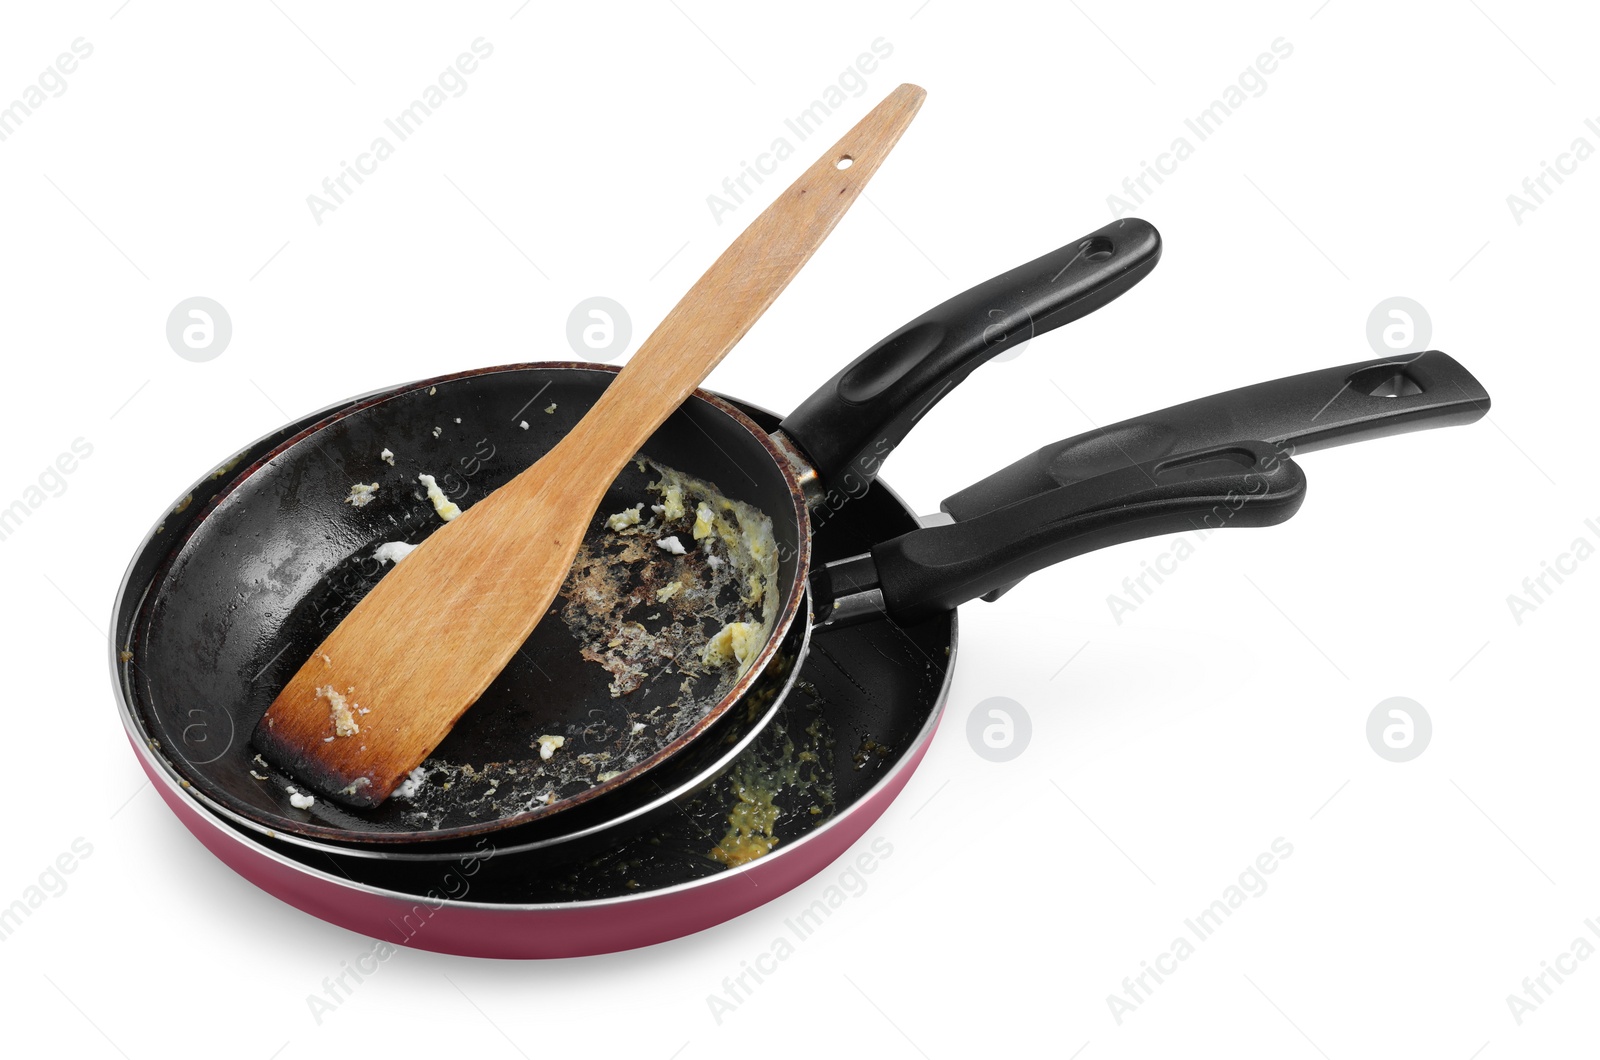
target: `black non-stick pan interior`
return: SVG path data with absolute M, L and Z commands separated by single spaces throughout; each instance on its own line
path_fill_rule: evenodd
M 221 472 L 227 484 L 194 515 L 182 515 L 181 542 L 152 574 L 127 642 L 125 686 L 144 726 L 179 774 L 221 809 L 261 825 L 338 839 L 355 833 L 376 841 L 466 837 L 511 821 L 531 821 L 622 787 L 642 750 L 663 746 L 712 703 L 731 703 L 742 690 L 732 672 L 692 679 L 669 655 L 619 654 L 596 642 L 601 617 L 621 614 L 583 606 L 575 593 L 559 599 L 513 661 L 431 757 L 417 794 L 359 814 L 321 798 L 307 811 L 290 803 L 292 781 L 256 758 L 248 735 L 282 684 L 386 568 L 372 554 L 384 542 L 416 543 L 443 524 L 416 478 L 429 473 L 464 508 L 546 453 L 593 402 L 614 373 L 596 366 L 527 365 L 485 370 L 419 384 L 343 407 L 264 457 Z M 719 400 L 695 397 L 657 432 L 643 453 L 652 460 L 713 483 L 721 493 L 771 515 L 783 611 L 797 606 L 803 510 L 759 429 Z M 652 499 L 656 468 L 632 464 L 614 481 L 589 538 L 604 548 L 604 516 Z M 380 485 L 374 500 L 359 507 L 344 500 L 355 482 Z M 539 735 L 563 734 L 568 742 L 550 759 L 541 758 Z M 659 565 L 648 559 L 630 576 L 659 579 Z M 680 640 L 665 636 L 648 647 L 668 653 Z

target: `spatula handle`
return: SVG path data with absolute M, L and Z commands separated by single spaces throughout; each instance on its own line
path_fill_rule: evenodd
M 749 225 L 660 323 L 561 446 L 596 463 L 596 446 L 629 459 L 708 375 L 786 287 L 861 193 L 919 110 L 926 93 L 919 86 L 904 84 L 897 88 L 812 165 Z

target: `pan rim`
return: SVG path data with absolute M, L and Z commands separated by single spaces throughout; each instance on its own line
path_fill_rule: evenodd
M 207 781 L 169 761 L 168 771 L 208 809 L 248 829 L 279 840 L 287 834 L 380 850 L 414 844 L 426 845 L 491 835 L 554 816 L 634 781 L 681 751 L 741 701 L 768 667 L 807 598 L 806 586 L 811 563 L 811 519 L 797 473 L 767 431 L 721 394 L 698 387 L 687 400 L 699 399 L 747 431 L 763 448 L 789 488 L 796 536 L 795 564 L 785 603 L 760 653 L 724 697 L 684 733 L 640 763 L 616 777 L 550 806 L 490 821 L 429 831 L 363 832 L 280 818 L 256 817 L 207 790 Z M 217 504 L 257 471 L 292 446 L 349 415 L 423 387 L 519 371 L 590 371 L 617 375 L 623 366 L 575 361 L 538 361 L 486 366 L 381 387 L 322 407 L 288 424 L 307 424 L 240 469 L 199 507 L 200 514 L 176 539 L 168 556 L 175 556 Z M 134 740 L 160 742 L 142 725 L 124 683 L 116 635 L 137 567 L 181 500 L 164 509 L 133 551 L 113 601 L 108 651 L 113 687 Z M 164 562 L 138 590 L 140 599 L 130 617 L 130 635 L 150 596 L 166 573 Z M 282 426 L 236 449 L 236 460 L 281 433 Z M 193 495 L 215 474 L 199 477 L 181 497 Z
M 772 858 L 789 858 L 789 852 L 807 849 L 880 797 L 885 789 L 921 763 L 917 750 L 926 748 L 943 718 L 953 682 L 960 638 L 958 609 L 947 612 L 950 623 L 950 645 L 939 689 L 923 723 L 898 760 L 854 803 L 813 830 L 761 858 L 706 876 L 649 891 L 569 902 L 517 903 L 473 902 L 450 898 L 430 899 L 430 908 L 447 908 L 466 913 L 486 913 L 495 915 L 558 914 L 639 904 L 710 886 L 757 871 Z M 165 759 L 146 746 L 136 729 L 120 685 L 114 682 L 125 729 L 140 761 L 156 768 L 172 795 L 192 797 L 215 836 L 244 848 L 252 858 L 264 858 L 300 876 L 310 878 L 348 894 L 357 894 L 385 900 L 416 901 L 418 895 L 352 879 L 321 870 L 259 843 L 250 830 L 241 829 L 212 814 L 197 796 L 166 768 Z M 911 510 L 897 492 L 880 480 L 873 488 L 886 491 L 908 514 Z M 275 898 L 288 902 L 274 891 L 262 887 Z M 813 874 L 836 859 L 816 865 Z

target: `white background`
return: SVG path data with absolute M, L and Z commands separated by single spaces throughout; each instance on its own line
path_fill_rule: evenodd
M 1518 625 L 1505 599 L 1600 517 L 1592 461 L 1597 161 L 1586 161 L 1519 223 L 1506 201 L 1600 116 L 1593 15 L 1579 5 L 1480 3 L 962 4 L 944 0 L 809 7 L 712 3 L 400 5 L 99 3 L 8 6 L 0 32 L 0 103 L 15 97 L 80 36 L 94 52 L 0 147 L 1 280 L 8 379 L 0 505 L 11 503 L 80 436 L 94 452 L 0 549 L 8 678 L 8 811 L 0 906 L 82 836 L 94 852 L 0 949 L 5 1039 L 30 1055 L 517 1055 L 961 1057 L 1022 1049 L 1064 1056 L 1558 1056 L 1592 1050 L 1600 960 L 1589 960 L 1519 1025 L 1505 1002 L 1600 916 L 1600 860 L 1595 851 L 1593 618 L 1600 564 L 1587 563 Z M 564 962 L 494 963 L 403 951 L 319 1026 L 304 999 L 371 943 L 278 903 L 210 858 L 144 784 L 113 711 L 102 632 L 122 567 L 146 529 L 189 482 L 246 441 L 331 400 L 411 378 L 513 360 L 570 358 L 564 322 L 580 298 L 606 294 L 629 309 L 637 341 L 817 147 L 814 140 L 719 226 L 705 200 L 880 36 L 894 51 L 826 128 L 828 142 L 901 80 L 927 87 L 928 104 L 859 204 L 710 384 L 782 411 L 886 332 L 957 291 L 1105 224 L 1116 191 L 1281 36 L 1294 54 L 1136 210 L 1164 233 L 1164 263 L 1127 298 L 977 374 L 922 422 L 886 475 L 918 508 L 1047 441 L 1222 388 L 1370 357 L 1365 320 L 1380 300 L 1402 294 L 1427 307 L 1435 345 L 1469 365 L 1495 397 L 1488 421 L 1306 456 L 1310 499 L 1283 528 L 1217 534 L 1120 625 L 1105 598 L 1171 542 L 1126 545 L 1034 577 L 999 603 L 967 606 L 948 722 L 902 798 L 870 832 L 895 850 L 854 899 L 720 1025 L 706 1004 L 840 868 L 734 923 L 646 951 Z M 1119 1025 L 1106 1002 L 1279 836 L 1294 847 L 1261 893 Z M 354 195 L 317 224 L 305 202 L 479 36 L 494 54 Z M 208 364 L 179 359 L 164 337 L 168 311 L 194 294 L 218 299 L 233 318 L 232 344 Z M 963 736 L 968 713 L 992 695 L 1015 699 L 1032 717 L 1032 743 L 1006 765 L 978 757 Z M 1391 695 L 1422 703 L 1435 735 L 1414 762 L 1385 762 L 1366 743 L 1366 716 Z

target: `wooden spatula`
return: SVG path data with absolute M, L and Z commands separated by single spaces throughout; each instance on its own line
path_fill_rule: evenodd
M 279 694 L 253 733 L 253 744 L 308 787 L 353 806 L 377 806 L 431 752 L 507 663 L 557 596 L 596 509 L 615 476 L 769 307 L 847 211 L 915 116 L 926 93 L 909 83 L 896 89 L 805 172 L 740 235 L 661 322 L 580 422 L 544 458 L 440 528 L 386 575 L 334 630 Z

